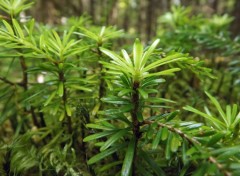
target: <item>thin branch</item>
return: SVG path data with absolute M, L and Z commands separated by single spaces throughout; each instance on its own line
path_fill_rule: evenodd
M 9 20 L 10 22 L 11 18 L 7 17 L 9 16 L 0 15 L 0 19 Z
M 103 65 L 99 63 L 100 73 L 100 79 L 99 90 L 98 94 L 99 96 L 99 100 L 101 100 L 102 97 L 104 97 L 106 91 L 105 88 L 105 81 L 104 79 L 105 73 L 101 71 L 103 71 Z M 103 58 L 102 53 L 100 49 L 100 48 L 102 45 L 102 43 L 100 42 L 98 42 L 97 47 L 97 53 L 100 61 L 101 60 Z M 101 103 L 99 109 L 100 110 L 104 109 L 103 108 L 103 104 Z M 98 101 L 100 102 L 102 101 Z
M 15 83 L 3 77 L 0 77 L 0 80 L 4 82 L 13 86 L 18 85 L 20 85 L 20 83 Z
M 157 123 L 159 127 L 164 127 L 168 128 L 168 130 L 178 134 L 179 135 L 183 138 L 187 140 L 190 144 L 195 145 L 201 145 L 201 143 L 196 140 L 195 139 L 190 137 L 180 130 L 173 127 L 169 125 L 167 125 L 159 122 Z M 209 156 L 208 159 L 211 163 L 215 164 L 220 171 L 225 175 L 223 176 L 232 176 L 232 174 L 224 168 L 224 166 L 217 161 L 213 156 Z M 147 120 L 146 120 L 141 124 L 147 124 L 149 125 L 155 123 L 155 122 Z M 202 152 L 202 150 L 199 151 Z
M 187 141 L 193 145 L 200 145 L 200 142 L 199 142 L 193 138 L 190 137 L 180 130 L 169 125 L 163 123 L 157 122 L 158 126 L 161 127 L 166 127 L 168 130 L 178 134 L 179 135 L 183 138 L 187 140 Z M 150 124 L 157 123 L 152 121 L 146 120 L 145 120 L 144 119 L 143 124 Z
M 0 77 L 0 80 L 10 85 L 15 86 L 17 85 L 18 86 L 24 87 L 24 85 L 22 81 L 20 82 L 13 82 L 3 77 Z M 37 84 L 35 83 L 29 83 L 28 81 L 28 84 Z
M 219 163 L 218 162 L 214 157 L 210 156 L 208 159 L 211 163 L 215 164 L 220 171 L 225 175 L 223 176 L 232 176 L 232 174 L 226 170 L 225 170 L 223 165 Z

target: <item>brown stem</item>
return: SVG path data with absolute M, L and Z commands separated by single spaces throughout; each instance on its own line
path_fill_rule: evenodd
M 0 80 L 4 82 L 13 86 L 18 85 L 20 85 L 20 83 L 15 83 L 3 77 L 0 77 Z
M 225 175 L 223 176 L 231 176 L 232 174 L 226 170 L 225 170 L 223 165 L 219 163 L 218 162 L 214 157 L 210 156 L 208 159 L 211 163 L 215 164 L 220 171 Z
M 134 82 L 133 87 L 133 93 L 131 99 L 131 101 L 134 107 L 133 108 L 131 112 L 131 114 L 133 125 L 133 132 L 137 139 L 140 137 L 140 131 L 139 133 L 140 125 L 140 124 L 138 120 L 137 116 L 139 109 L 139 94 L 138 90 L 139 84 L 138 82 Z
M 99 102 L 101 98 L 104 97 L 105 93 L 105 82 L 103 77 L 106 75 L 102 72 L 103 68 L 103 66 L 100 62 L 99 64 L 100 72 L 100 81 L 98 93 L 99 97 Z M 99 60 L 103 57 L 102 54 L 101 50 L 100 52 L 100 47 L 102 46 L 102 42 L 99 42 L 97 46 L 97 53 L 99 57 Z M 104 109 L 103 108 L 103 106 L 101 102 L 99 109 L 100 110 Z
M 2 15 L 0 15 L 0 19 L 10 20 L 9 21 L 12 19 L 10 17 Z
M 132 130 L 135 137 L 135 147 L 134 152 L 133 169 L 133 175 L 136 175 L 135 170 L 137 169 L 135 169 L 137 161 L 137 147 L 138 141 L 141 135 L 140 132 L 140 123 L 137 116 L 139 111 L 139 94 L 138 89 L 140 84 L 138 83 L 140 82 L 134 82 L 133 85 L 132 89 L 133 91 L 131 99 L 132 105 L 133 103 L 133 108 L 131 112 L 131 113 L 133 128 Z
M 228 97 L 228 103 L 231 104 L 232 102 L 232 100 L 233 96 L 232 96 L 234 92 L 234 86 L 235 88 L 234 83 L 234 81 L 235 75 L 231 75 L 230 85 L 228 91 L 229 89 L 229 93 L 230 95 Z
M 200 145 L 200 143 L 196 140 L 190 137 L 184 133 L 180 130 L 169 125 L 158 122 L 157 124 L 158 124 L 159 127 L 166 127 L 168 130 L 178 134 L 178 135 L 187 140 L 190 144 L 194 145 L 198 144 L 196 145 Z M 148 120 L 144 120 L 143 123 L 143 124 L 147 124 L 149 125 L 157 122 L 150 121 Z
M 18 85 L 22 86 L 25 92 L 26 91 L 28 90 L 28 82 L 27 65 L 23 56 L 19 56 L 21 57 L 19 58 L 22 71 L 22 80 Z M 30 108 L 30 113 L 31 113 L 33 122 L 35 126 L 40 127 L 38 122 L 37 117 L 35 113 L 34 108 L 32 105 Z M 16 32 L 14 27 L 13 26 L 12 20 L 10 23 L 12 27 L 14 30 L 15 36 L 17 32 Z M 18 52 L 22 53 L 22 50 L 21 49 L 17 49 Z M 29 112 L 26 108 L 24 110 L 25 112 Z M 8 83 L 10 83 L 9 81 Z
M 103 77 L 104 77 L 104 73 L 100 73 L 100 78 L 99 93 L 99 99 L 100 99 L 104 96 L 105 92 L 105 83 Z M 100 71 L 102 71 L 102 66 L 100 63 Z
M 28 81 L 27 67 L 24 57 L 21 56 L 20 58 L 20 62 L 22 70 L 22 80 L 20 84 L 21 84 L 21 85 L 24 89 L 24 91 L 27 91 L 28 89 L 28 85 L 29 79 Z M 39 123 L 37 119 L 37 117 L 35 113 L 34 108 L 32 105 L 30 108 L 30 114 L 31 112 L 33 122 L 35 126 L 40 127 Z
M 177 134 L 188 141 L 191 145 L 200 145 L 200 143 L 196 140 L 195 139 L 190 137 L 184 133 L 180 130 L 169 125 L 167 125 L 159 122 L 157 123 L 159 127 L 166 127 L 168 130 L 173 132 Z M 225 169 L 223 165 L 219 163 L 218 162 L 214 157 L 210 156 L 209 155 L 208 159 L 211 163 L 215 164 L 218 168 L 224 175 L 225 176 L 231 176 L 232 174 L 226 170 Z M 149 125 L 155 123 L 157 122 L 155 122 L 146 120 L 141 124 L 145 124 Z
M 37 117 L 33 106 L 30 107 L 30 112 L 32 116 L 33 122 L 35 126 L 40 127 L 40 125 L 37 119 Z
M 28 89 L 28 76 L 26 70 L 27 70 L 27 66 L 25 61 L 23 57 L 21 56 L 20 58 L 20 62 L 22 70 L 22 84 L 25 91 Z

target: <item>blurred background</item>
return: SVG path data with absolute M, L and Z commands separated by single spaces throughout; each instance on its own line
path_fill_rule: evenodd
M 231 30 L 236 36 L 240 28 L 240 1 L 238 0 L 164 0 L 60 0 L 36 0 L 35 6 L 29 13 L 33 15 L 40 22 L 51 24 L 57 24 L 63 22 L 67 18 L 73 16 L 89 15 L 94 24 L 103 25 L 115 25 L 119 28 L 123 29 L 128 33 L 140 35 L 143 40 L 149 40 L 157 35 L 160 25 L 158 17 L 171 10 L 172 5 L 178 6 L 180 5 L 185 7 L 190 6 L 192 9 L 192 14 L 196 14 L 201 13 L 209 17 L 214 14 L 228 14 L 234 17 L 234 19 L 231 24 Z

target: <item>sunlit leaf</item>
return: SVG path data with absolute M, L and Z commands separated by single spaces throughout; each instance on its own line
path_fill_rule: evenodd
M 212 102 L 216 107 L 218 111 L 222 117 L 224 121 L 228 126 L 229 124 L 227 120 L 226 115 L 222 109 L 218 101 L 212 96 L 207 92 L 205 92 Z
M 158 40 L 155 40 L 145 53 L 144 52 L 141 64 L 141 68 L 143 68 L 145 65 L 150 56 L 153 52 L 156 47 L 160 41 L 160 39 L 156 39 Z
M 136 70 L 140 71 L 140 66 L 142 65 L 140 65 L 142 61 L 143 49 L 143 47 L 139 39 L 136 39 L 133 47 L 133 54 L 134 66 L 136 69 Z
M 12 19 L 13 25 L 16 32 L 18 36 L 22 39 L 24 39 L 24 34 L 18 22 L 16 21 L 18 20 Z

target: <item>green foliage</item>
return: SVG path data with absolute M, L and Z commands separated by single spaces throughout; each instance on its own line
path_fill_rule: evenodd
M 0 21 L 0 62 L 1 66 L 0 81 L 0 131 L 1 135 L 0 142 L 0 175 L 7 175 L 83 175 L 120 175 L 124 176 L 137 175 L 141 176 L 154 175 L 190 175 L 201 176 L 205 174 L 214 175 L 239 175 L 240 162 L 239 147 L 239 125 L 240 121 L 239 104 L 227 105 L 223 108 L 222 94 L 219 93 L 224 80 L 214 83 L 221 73 L 206 59 L 206 64 L 214 69 L 212 74 L 211 69 L 204 66 L 204 62 L 196 56 L 216 56 L 221 51 L 220 56 L 228 56 L 231 61 L 228 68 L 232 93 L 228 102 L 236 101 L 235 97 L 238 83 L 239 62 L 231 57 L 239 55 L 239 39 L 235 43 L 231 41 L 228 26 L 232 18 L 226 15 L 213 17 L 209 19 L 199 16 L 190 17 L 191 10 L 180 7 L 173 7 L 172 11 L 161 17 L 160 21 L 166 25 L 160 32 L 161 40 L 157 39 L 148 46 L 143 45 L 139 39 L 135 40 L 134 44 L 121 48 L 118 43 L 118 38 L 125 39 L 123 31 L 113 27 L 101 27 L 93 25 L 87 17 L 71 18 L 65 26 L 58 26 L 54 28 L 40 24 L 33 19 L 22 22 L 18 15 L 23 11 L 31 7 L 32 3 L 24 0 L 13 0 L 9 1 L 1 0 L 0 8 L 10 17 Z M 200 89 L 188 84 L 189 79 L 199 81 Z M 204 101 L 205 112 L 199 111 L 199 104 Z M 205 90 L 210 103 L 202 95 Z M 182 51 L 187 51 L 197 57 L 190 56 Z M 169 38 L 176 34 L 177 38 L 173 40 Z M 200 47 L 194 48 L 197 43 Z M 226 93 L 228 87 L 222 92 Z M 226 46 L 227 42 L 231 47 Z
M 197 51 L 206 51 L 204 50 L 210 51 L 219 50 L 225 54 L 230 54 L 234 51 L 228 45 L 235 45 L 230 37 L 230 33 L 228 31 L 229 26 L 233 19 L 233 18 L 226 14 L 221 16 L 217 15 L 213 15 L 210 19 L 200 14 L 196 15 L 192 15 L 191 8 L 187 7 L 189 8 L 174 6 L 170 9 L 173 11 L 167 13 L 159 18 L 159 23 L 166 27 L 160 30 L 160 36 L 163 33 L 165 28 L 171 27 L 171 30 L 165 31 L 168 33 L 163 36 L 162 40 L 164 45 L 169 45 L 173 48 L 176 49 L 180 48 L 185 51 L 193 53 Z M 171 36 L 175 36 L 178 38 L 175 40 L 169 40 Z M 199 47 L 194 47 L 197 45 Z
M 226 112 L 224 112 L 220 105 L 218 101 L 208 93 L 206 91 L 207 96 L 209 97 L 211 101 L 215 106 L 216 110 L 218 111 L 220 116 L 222 120 L 219 120 L 218 116 L 216 116 L 212 115 L 212 114 L 207 107 L 205 107 L 206 111 L 206 113 L 202 113 L 201 111 L 196 110 L 196 109 L 189 106 L 188 106 L 183 109 L 193 112 L 202 116 L 211 122 L 214 127 L 220 131 L 225 132 L 225 130 L 227 134 L 232 134 L 232 131 L 239 125 L 240 119 L 240 115 L 238 112 L 238 107 L 235 103 L 232 108 L 230 105 L 227 105 L 226 108 Z
M 18 16 L 20 13 L 21 12 L 27 9 L 31 8 L 31 6 L 32 6 L 34 2 L 29 2 L 29 0 L 1 0 L 0 3 L 0 9 L 7 13 L 8 14 L 12 17 Z
M 239 102 L 238 101 L 240 97 L 239 92 L 239 86 L 237 86 L 239 81 L 239 63 L 238 65 L 239 57 L 239 35 L 233 38 L 229 29 L 233 18 L 227 14 L 207 16 L 204 14 L 199 13 L 195 15 L 191 7 L 173 6 L 170 11 L 158 18 L 159 26 L 158 35 L 161 39 L 162 47 L 166 50 L 172 50 L 172 49 L 184 52 L 189 52 L 197 60 L 204 61 L 206 66 L 213 69 L 213 74 L 217 79 L 198 78 L 199 72 L 195 75 L 189 76 L 188 73 L 181 73 L 182 80 L 174 80 L 174 85 L 180 89 L 185 91 L 178 91 L 177 95 L 172 91 L 176 91 L 176 89 L 171 90 L 171 87 L 167 86 L 167 90 L 162 91 L 162 94 L 172 94 L 181 106 L 185 106 L 186 101 L 181 98 L 187 96 L 188 101 L 194 106 L 203 100 L 199 100 L 199 95 L 204 96 L 199 88 L 200 86 L 205 90 L 214 94 L 227 101 L 228 104 Z M 199 62 L 201 65 L 203 62 Z M 191 82 L 190 87 L 189 82 Z

